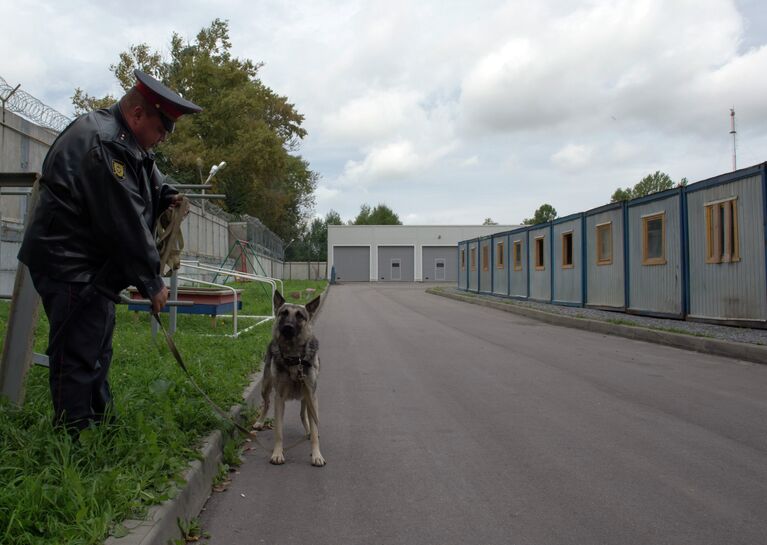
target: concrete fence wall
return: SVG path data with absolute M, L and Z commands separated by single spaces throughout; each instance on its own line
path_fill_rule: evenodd
M 328 278 L 327 271 L 327 262 L 284 262 L 282 280 L 322 280 Z

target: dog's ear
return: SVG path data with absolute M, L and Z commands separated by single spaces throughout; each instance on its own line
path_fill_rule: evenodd
M 273 300 L 274 309 L 275 313 L 284 303 L 285 305 L 285 300 L 281 293 L 280 294 L 279 290 L 275 290 Z
M 317 310 L 320 302 L 320 297 L 319 295 L 313 299 L 305 305 L 305 307 L 309 314 L 311 319 Z

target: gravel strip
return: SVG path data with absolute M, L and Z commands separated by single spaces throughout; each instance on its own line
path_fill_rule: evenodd
M 760 345 L 767 345 L 767 330 L 726 326 L 686 321 L 633 315 L 617 311 L 608 311 L 582 307 L 571 307 L 539 302 L 518 300 L 504 297 L 468 292 L 456 288 L 440 287 L 446 292 L 464 296 L 471 296 L 486 300 L 500 302 L 568 316 L 636 326 L 659 330 L 736 342 L 748 343 Z

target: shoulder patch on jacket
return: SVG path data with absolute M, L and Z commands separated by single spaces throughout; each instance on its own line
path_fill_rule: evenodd
M 113 159 L 112 162 L 112 170 L 114 175 L 121 180 L 124 179 L 125 173 L 125 164 L 120 161 Z

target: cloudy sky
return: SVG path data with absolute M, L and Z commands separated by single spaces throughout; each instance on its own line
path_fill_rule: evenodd
M 406 224 L 478 224 L 488 217 L 502 224 L 517 224 L 543 203 L 551 203 L 561 216 L 606 204 L 615 188 L 630 186 L 656 169 L 693 182 L 732 170 L 729 108 L 736 107 L 738 167 L 767 161 L 767 3 L 762 0 L 497 1 L 493 0 L 277 1 L 78 1 L 0 0 L 0 76 L 67 115 L 72 115 L 71 96 L 78 85 L 96 96 L 120 91 L 108 68 L 129 45 L 145 42 L 167 55 L 173 31 L 191 40 L 216 17 L 229 20 L 234 55 L 266 63 L 260 73 L 265 84 L 290 99 L 305 116 L 308 133 L 300 152 L 322 177 L 316 194 L 316 216 L 335 208 L 345 220 L 354 217 L 362 203 L 390 205 Z

